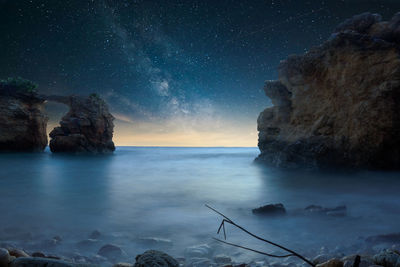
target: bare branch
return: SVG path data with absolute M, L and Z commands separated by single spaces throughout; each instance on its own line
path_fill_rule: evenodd
M 206 204 L 204 205 L 224 218 L 219 228 L 217 233 L 219 233 L 221 228 L 222 227 L 223 227 L 225 240 L 226 239 L 225 226 L 225 222 L 230 224 L 241 230 L 251 236 L 257 239 L 277 247 L 290 253 L 291 256 L 295 256 L 301 259 L 305 262 L 314 267 L 316 266 L 316 265 L 306 258 L 300 254 L 294 251 L 276 243 L 266 239 L 260 237 L 250 232 L 241 226 L 232 221 L 232 220 L 220 212 L 210 206 Z M 255 250 L 250 249 L 233 244 L 229 243 L 229 244 L 249 250 L 256 252 Z M 263 254 L 268 254 L 266 253 L 260 253 Z

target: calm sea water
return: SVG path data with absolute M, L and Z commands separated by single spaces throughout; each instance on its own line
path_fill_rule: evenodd
M 179 256 L 186 247 L 204 243 L 210 243 L 222 219 L 203 205 L 208 204 L 214 207 L 255 233 L 292 248 L 315 251 L 323 246 L 332 249 L 343 247 L 348 250 L 360 248 L 364 237 L 376 234 L 400 232 L 400 173 L 367 172 L 347 173 L 323 173 L 283 172 L 252 164 L 258 153 L 258 148 L 166 148 L 118 147 L 114 155 L 102 156 L 89 156 L 55 155 L 48 152 L 33 154 L 0 154 L 0 242 L 6 242 L 32 250 L 50 251 L 57 253 L 80 250 L 76 243 L 86 239 L 92 230 L 99 230 L 102 234 L 102 240 L 85 249 L 85 253 L 95 253 L 102 244 L 111 243 L 121 246 L 131 257 L 148 248 L 159 248 Z M 348 209 L 347 217 L 311 216 L 302 215 L 301 210 L 312 204 L 330 207 L 346 205 Z M 251 209 L 269 203 L 284 203 L 289 215 L 279 218 L 261 218 L 251 214 Z M 273 250 L 228 226 L 228 240 L 268 251 Z M 55 247 L 45 241 L 59 235 L 63 241 Z M 144 238 L 162 238 L 157 241 L 142 240 Z

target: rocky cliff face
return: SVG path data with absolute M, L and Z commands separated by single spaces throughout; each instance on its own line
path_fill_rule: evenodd
M 111 152 L 115 150 L 114 144 L 112 140 L 114 124 L 113 123 L 114 118 L 110 113 L 106 104 L 102 99 L 95 95 L 87 97 L 69 96 L 71 97 L 49 96 L 48 99 L 66 104 L 70 107 L 69 112 L 64 116 L 60 122 L 60 126 L 55 128 L 49 135 L 51 139 L 50 142 L 50 148 L 52 152 L 79 152 L 102 153 Z
M 48 119 L 44 112 L 44 99 L 35 92 L 12 84 L 0 83 L 0 151 L 41 151 L 47 146 L 47 140 L 46 127 Z
M 280 167 L 326 167 L 330 166 L 357 167 L 377 169 L 400 169 L 400 12 L 389 21 L 382 21 L 378 14 L 363 13 L 348 20 L 337 27 L 328 41 L 303 55 L 291 56 L 279 64 L 279 81 L 267 81 L 264 89 L 267 96 L 271 99 L 273 106 L 264 110 L 258 117 L 259 145 L 261 153 L 256 160 Z

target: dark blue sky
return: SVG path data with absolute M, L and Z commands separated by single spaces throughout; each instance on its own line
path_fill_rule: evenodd
M 129 144 L 129 135 L 135 140 L 132 144 L 152 144 L 151 139 L 144 142 L 137 141 L 151 131 L 160 133 L 154 144 L 181 144 L 178 142 L 162 143 L 162 135 L 167 140 L 175 138 L 167 134 L 185 131 L 194 138 L 209 138 L 212 133 L 221 133 L 203 144 L 238 144 L 245 139 L 247 143 L 256 144 L 255 128 L 257 116 L 269 103 L 262 90 L 264 81 L 277 78 L 276 66 L 290 54 L 301 53 L 327 39 L 334 27 L 343 20 L 353 15 L 367 11 L 381 13 L 386 20 L 400 9 L 400 0 L 365 1 L 361 0 L 337 1 L 301 1 L 289 0 L 277 1 L 201 0 L 197 1 L 95 0 L 90 1 L 80 0 L 0 0 L 0 77 L 19 76 L 38 82 L 42 93 L 77 94 L 99 93 L 108 101 L 117 119 L 116 136 L 126 140 L 120 144 Z M 49 105 L 53 121 L 60 118 L 59 108 Z M 182 145 L 191 145 L 188 140 Z M 198 139 L 194 145 L 202 143 Z

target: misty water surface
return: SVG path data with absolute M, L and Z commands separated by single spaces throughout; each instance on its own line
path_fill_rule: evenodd
M 122 247 L 131 258 L 149 248 L 158 248 L 178 256 L 182 255 L 184 247 L 211 242 L 220 223 L 220 217 L 206 208 L 204 204 L 213 206 L 253 232 L 277 242 L 306 253 L 316 253 L 322 246 L 332 249 L 358 250 L 363 247 L 364 238 L 371 235 L 399 232 L 400 212 L 400 173 L 362 172 L 331 174 L 295 172 L 283 172 L 255 165 L 252 160 L 258 155 L 258 148 L 161 148 L 119 147 L 113 155 L 103 156 L 88 156 L 56 155 L 49 152 L 29 154 L 0 154 L 0 242 L 6 242 L 31 250 L 42 250 L 60 254 L 78 250 L 76 243 L 88 238 L 89 233 L 97 229 L 103 234 L 101 242 L 85 249 L 85 253 L 95 253 L 103 243 L 113 243 Z M 348 209 L 347 217 L 313 216 L 303 216 L 301 210 L 311 204 L 315 204 L 330 207 L 346 205 Z M 288 212 L 287 216 L 276 218 L 261 218 L 251 214 L 251 209 L 269 203 L 284 203 Z M 274 251 L 228 226 L 228 240 L 268 251 Z M 62 243 L 54 247 L 45 246 L 45 240 L 58 235 L 63 239 Z M 163 238 L 169 242 L 147 243 L 141 239 L 149 237 Z M 236 251 L 229 248 L 225 253 Z

